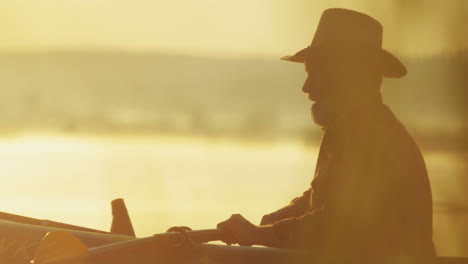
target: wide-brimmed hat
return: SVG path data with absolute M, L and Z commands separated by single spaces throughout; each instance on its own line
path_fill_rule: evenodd
M 281 60 L 304 63 L 307 59 L 313 61 L 313 55 L 319 53 L 327 51 L 340 54 L 343 52 L 358 57 L 376 59 L 380 65 L 384 77 L 397 78 L 403 77 L 407 72 L 406 68 L 397 58 L 387 51 L 382 48 L 383 29 L 381 24 L 373 18 L 365 14 L 347 9 L 335 8 L 324 10 L 321 17 L 313 39 L 310 45 L 291 56 L 282 57 Z

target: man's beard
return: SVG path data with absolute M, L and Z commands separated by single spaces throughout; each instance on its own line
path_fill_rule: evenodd
M 311 110 L 311 115 L 314 122 L 314 123 L 323 128 L 325 128 L 330 125 L 330 124 L 337 116 L 336 110 L 330 107 L 326 107 L 326 106 L 322 104 L 317 102 L 312 105 Z

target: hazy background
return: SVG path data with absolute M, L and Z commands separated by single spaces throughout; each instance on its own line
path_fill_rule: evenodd
M 321 13 L 328 7 L 347 7 L 370 14 L 384 24 L 384 47 L 398 56 L 408 68 L 409 75 L 402 79 L 384 81 L 383 99 L 391 107 L 420 145 L 428 167 L 434 195 L 434 237 L 439 255 L 468 256 L 468 139 L 468 109 L 466 105 L 468 80 L 468 37 L 465 18 L 468 14 L 468 2 L 463 0 L 443 1 L 344 1 L 254 0 L 225 1 L 203 0 L 196 1 L 38 0 L 0 1 L 0 176 L 1 211 L 104 229 L 110 226 L 110 200 L 121 196 L 126 199 L 138 237 L 165 231 L 171 225 L 187 225 L 196 228 L 212 228 L 232 213 L 240 213 L 258 223 L 262 215 L 284 205 L 307 188 L 313 174 L 321 130 L 310 122 L 310 103 L 300 90 L 306 75 L 301 64 L 281 62 L 277 58 L 295 52 L 310 43 Z

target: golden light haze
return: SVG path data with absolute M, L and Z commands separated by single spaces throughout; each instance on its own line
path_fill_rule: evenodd
M 67 49 L 106 49 L 127 50 L 141 52 L 153 51 L 211 56 L 255 56 L 278 57 L 292 52 L 310 43 L 319 18 L 324 9 L 331 7 L 342 7 L 354 9 L 370 14 L 382 22 L 385 30 L 384 47 L 400 54 L 423 55 L 445 52 L 454 52 L 468 47 L 468 38 L 464 27 L 463 16 L 468 11 L 468 4 L 464 0 L 446 1 L 395 1 L 343 0 L 325 1 L 283 0 L 244 0 L 232 1 L 198 0 L 159 1 L 143 0 L 134 1 L 118 0 L 98 0 L 94 1 L 72 0 L 17 0 L 0 2 L 0 21 L 0 50 L 9 51 L 25 51 Z
M 263 215 L 285 205 L 308 187 L 313 176 L 322 130 L 310 121 L 310 103 L 301 91 L 306 76 L 302 65 L 278 61 L 279 57 L 293 53 L 310 43 L 322 12 L 329 7 L 344 7 L 367 13 L 380 21 L 384 27 L 384 48 L 396 54 L 408 68 L 408 76 L 399 80 L 385 79 L 383 92 L 384 100 L 415 137 L 424 154 L 433 190 L 434 206 L 434 238 L 440 255 L 461 256 L 468 252 L 468 198 L 466 130 L 468 113 L 466 105 L 466 53 L 459 56 L 457 52 L 468 51 L 467 17 L 468 0 L 323 0 L 64 0 L 0 0 L 0 143 L 1 211 L 106 230 L 111 223 L 110 200 L 121 197 L 125 199 L 138 236 L 146 236 L 165 231 L 170 226 L 187 225 L 195 229 L 211 228 L 233 213 L 241 213 L 257 224 Z

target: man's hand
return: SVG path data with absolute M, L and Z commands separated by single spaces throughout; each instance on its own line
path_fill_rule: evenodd
M 254 225 L 246 219 L 240 214 L 234 214 L 227 220 L 218 224 L 216 228 L 226 231 L 231 235 L 222 241 L 228 244 L 232 244 L 237 243 L 242 246 L 260 245 L 271 246 L 277 246 L 279 243 L 278 239 L 274 234 L 272 226 L 263 226 L 261 227 Z

